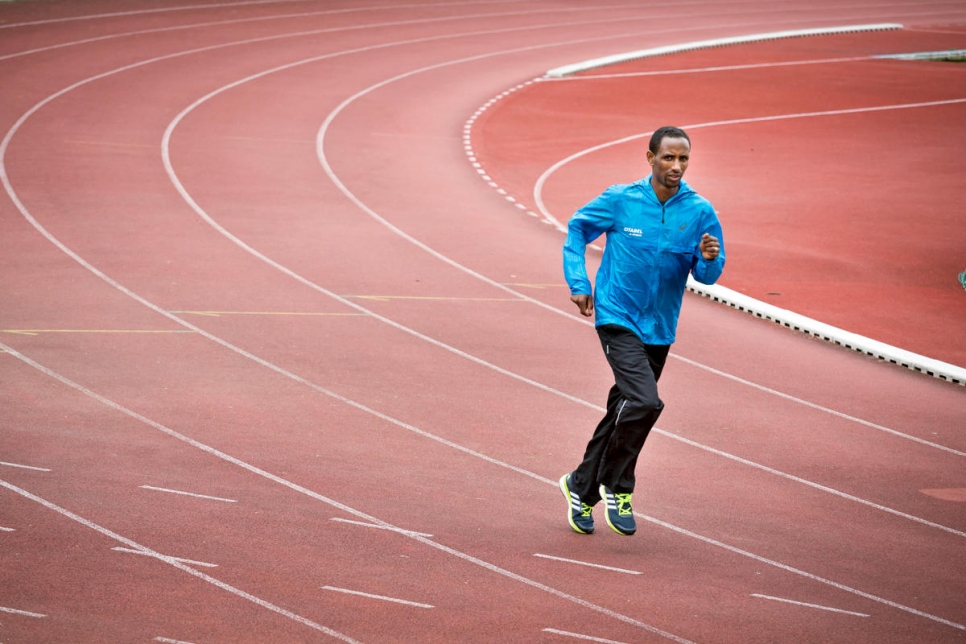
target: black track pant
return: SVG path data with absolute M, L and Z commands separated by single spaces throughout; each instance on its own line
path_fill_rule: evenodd
M 630 330 L 617 325 L 603 325 L 597 329 L 605 354 L 614 374 L 615 382 L 608 396 L 606 414 L 600 422 L 586 448 L 583 460 L 571 477 L 571 490 L 577 494 L 583 503 L 594 505 L 600 500 L 599 485 L 603 484 L 616 493 L 631 493 L 634 489 L 636 463 L 647 436 L 659 417 L 664 406 L 658 395 L 657 382 L 663 369 L 670 347 L 666 345 L 646 345 Z

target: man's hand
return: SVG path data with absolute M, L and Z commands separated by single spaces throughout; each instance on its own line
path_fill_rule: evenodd
M 705 233 L 702 238 L 699 249 L 704 259 L 711 261 L 717 258 L 720 252 L 720 247 L 719 240 L 715 237 L 707 233 Z
M 577 294 L 571 296 L 571 300 L 577 305 L 582 315 L 589 317 L 593 315 L 594 309 L 594 305 L 592 296 L 587 294 Z

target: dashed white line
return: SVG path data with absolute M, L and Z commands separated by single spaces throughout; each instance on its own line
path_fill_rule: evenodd
M 426 538 L 433 538 L 432 534 L 423 533 L 414 531 L 407 530 L 393 526 L 380 525 L 366 522 L 352 520 L 339 517 L 334 517 L 330 519 L 333 521 L 361 526 L 370 528 L 386 530 L 400 533 L 406 535 L 414 535 Z
M 193 644 L 193 643 L 185 641 L 172 639 L 158 636 L 160 637 L 154 638 L 154 641 L 163 643 L 168 644 Z
M 47 616 L 44 614 L 35 613 L 6 607 L 0 607 L 0 612 L 36 618 L 43 618 Z
M 16 530 L 13 528 L 0 527 L 0 532 L 13 532 Z
M 82 386 L 40 364 L 11 347 L 0 343 L 11 355 L 60 382 L 123 414 L 142 422 L 165 434 L 257 475 L 349 513 L 372 522 L 386 525 L 390 524 L 255 466 L 181 434 Z M 877 602 L 966 632 L 966 626 L 862 591 L 767 558 L 643 514 L 634 513 L 643 519 L 670 530 L 751 559 Z M 639 627 L 683 644 L 689 641 L 642 622 L 512 572 L 470 555 L 414 534 L 407 534 L 414 540 L 501 575 L 602 614 Z M 247 356 L 269 368 L 354 407 L 372 414 L 392 424 L 491 463 L 537 480 L 546 485 L 557 486 L 555 481 L 426 432 L 332 392 L 239 349 L 216 337 L 199 330 L 204 335 Z M 46 505 L 47 502 L 0 480 L 0 486 L 6 487 Z M 177 562 L 165 559 L 170 564 L 206 579 L 204 575 Z M 118 540 L 143 548 L 116 535 Z M 74 519 L 88 524 L 85 519 Z
M 121 405 L 55 372 L 8 346 L 0 343 L 10 354 L 56 380 L 98 401 L 116 411 L 139 421 L 165 434 L 218 458 L 285 487 L 370 522 L 390 526 L 386 522 L 232 456 L 177 432 Z M 659 629 L 648 624 L 533 580 L 468 554 L 413 533 L 403 533 L 410 538 L 432 548 L 577 605 L 659 635 L 681 644 L 691 644 L 690 641 Z M 493 458 L 419 429 L 319 386 L 203 331 L 199 329 L 200 333 L 274 371 L 281 373 L 318 391 L 397 426 L 491 463 L 535 479 L 546 485 L 556 485 L 555 481 Z M 166 563 L 216 584 L 221 583 L 174 560 L 163 558 Z M 8 487 L 45 505 L 49 503 L 0 480 L 0 487 Z M 116 539 L 136 548 L 147 549 L 110 532 Z M 77 520 L 98 530 L 102 529 L 77 516 Z M 229 591 L 250 598 L 248 594 L 236 589 Z M 257 598 L 251 598 L 256 604 L 264 601 Z M 273 606 L 271 610 L 278 612 L 284 610 Z M 305 619 L 295 615 L 293 619 Z
M 168 557 L 91 521 L 17 486 L 0 479 L 0 487 L 11 491 L 67 518 L 138 551 L 148 554 L 167 564 L 232 594 L 247 600 L 261 607 L 286 617 L 296 622 L 351 644 L 358 644 L 356 640 L 334 630 L 317 623 L 206 574 L 180 562 L 174 558 Z M 10 612 L 21 612 L 10 609 L 0 609 Z M 32 614 L 32 616 L 43 617 L 43 615 Z
M 230 503 L 236 503 L 236 500 L 188 492 L 157 487 L 147 485 L 143 485 L 139 488 L 145 489 L 193 497 Z
M 534 557 L 580 565 L 602 569 L 626 574 L 639 575 L 643 574 L 642 572 L 619 568 L 576 560 L 547 555 L 535 552 Z
M 805 607 L 838 613 L 861 617 L 870 617 L 869 614 L 862 613 L 843 610 L 825 606 L 781 598 L 758 594 L 750 594 L 753 597 L 770 600 Z
M 37 471 L 49 472 L 53 470 L 45 468 L 38 467 L 25 465 L 6 462 L 0 462 L 0 465 L 4 466 Z
M 173 560 L 188 565 L 192 565 L 211 568 L 219 566 L 215 564 L 203 562 L 182 558 L 166 556 L 160 556 L 161 560 Z M 122 547 L 119 546 L 112 548 L 112 550 L 127 553 L 153 557 L 156 555 L 151 552 Z
M 326 590 L 364 597 L 384 601 L 402 604 L 422 608 L 431 609 L 435 607 L 432 605 L 416 602 L 385 596 L 373 594 L 330 586 L 321 587 Z

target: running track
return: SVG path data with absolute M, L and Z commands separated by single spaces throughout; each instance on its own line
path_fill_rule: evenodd
M 669 405 L 639 467 L 639 534 L 623 539 L 604 528 L 588 538 L 569 531 L 554 481 L 578 459 L 610 382 L 592 330 L 574 314 L 560 276 L 560 233 L 510 202 L 512 177 L 538 177 L 563 155 L 533 147 L 532 162 L 500 159 L 496 110 L 470 128 L 479 158 L 507 195 L 481 180 L 463 142 L 468 121 L 493 97 L 564 64 L 647 47 L 777 30 L 886 22 L 961 33 L 966 9 L 957 2 L 812 3 L 695 2 L 690 4 L 530 2 L 401 3 L 243 2 L 227 3 L 21 2 L 0 5 L 0 163 L 6 196 L 0 203 L 0 421 L 0 642 L 172 641 L 547 642 L 958 642 L 966 639 L 963 388 L 864 357 L 690 295 L 661 393 Z M 551 208 L 599 190 L 588 170 L 545 194 Z M 586 148 L 582 130 L 561 129 L 572 151 Z M 534 189 L 519 178 L 518 202 Z M 568 102 L 585 120 L 597 113 Z M 506 108 L 526 105 L 523 91 Z

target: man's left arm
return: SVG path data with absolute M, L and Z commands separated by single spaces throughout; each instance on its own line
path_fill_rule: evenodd
M 723 272 L 725 261 L 725 253 L 722 230 L 716 215 L 712 214 L 711 221 L 705 226 L 692 260 L 692 274 L 695 280 L 701 283 L 709 285 L 714 284 Z

